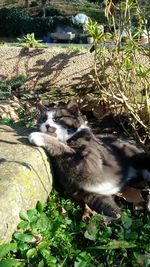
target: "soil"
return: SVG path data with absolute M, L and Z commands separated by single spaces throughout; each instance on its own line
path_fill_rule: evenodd
M 41 89 L 45 90 L 57 89 L 63 91 L 67 89 L 77 88 L 86 88 L 91 86 L 91 80 L 88 75 L 91 74 L 93 68 L 94 56 L 88 50 L 78 51 L 72 48 L 51 47 L 47 49 L 38 49 L 30 48 L 30 49 L 14 47 L 0 46 L 0 79 L 10 79 L 14 77 L 18 76 L 22 74 L 27 75 L 27 81 L 25 85 L 26 90 L 30 92 Z

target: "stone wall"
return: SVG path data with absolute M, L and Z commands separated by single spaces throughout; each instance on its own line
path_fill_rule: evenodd
M 34 208 L 38 200 L 44 202 L 45 202 L 51 190 L 52 186 L 52 178 L 50 164 L 46 154 L 42 148 L 35 147 L 29 144 L 27 137 L 27 132 L 23 129 L 18 127 L 15 129 L 11 127 L 1 125 L 0 128 L 0 217 L 1 221 L 0 226 L 0 242 L 8 242 L 11 238 L 13 232 L 14 232 L 19 221 L 19 213 L 21 210 L 25 210 Z

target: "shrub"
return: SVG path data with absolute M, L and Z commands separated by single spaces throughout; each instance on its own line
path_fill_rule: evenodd
M 50 18 L 42 18 L 38 17 L 34 18 L 32 17 L 27 18 L 29 19 L 22 19 L 20 23 L 20 32 L 25 35 L 29 33 L 30 34 L 34 32 L 35 36 L 37 37 L 41 37 L 45 35 L 53 29 L 54 25 L 54 23 L 53 18 L 49 17 Z
M 90 19 L 86 26 L 89 33 L 94 38 L 94 43 L 91 52 L 94 51 L 95 55 L 95 75 L 91 78 L 95 81 L 96 87 L 96 93 L 99 94 L 99 100 L 104 102 L 115 113 L 119 114 L 126 113 L 130 121 L 130 124 L 132 128 L 132 133 L 142 146 L 146 149 L 145 145 L 150 142 L 150 127 L 149 82 L 150 69 L 148 64 L 150 55 L 149 44 L 147 47 L 141 46 L 139 38 L 142 31 L 144 25 L 143 22 L 146 22 L 145 14 L 141 14 L 141 10 L 137 1 L 136 6 L 132 0 L 129 6 L 128 2 L 121 7 L 120 8 L 121 18 L 124 18 L 118 23 L 124 26 L 118 30 L 117 27 L 118 22 L 116 17 L 115 6 L 113 3 L 106 6 L 106 15 L 109 19 L 109 23 L 113 25 L 114 31 L 110 45 L 110 47 L 106 47 L 104 44 L 105 39 L 110 35 L 101 32 L 97 22 L 92 22 Z M 138 28 L 133 33 L 131 19 L 131 13 L 136 11 L 137 12 Z M 122 40 L 123 32 L 127 33 L 126 40 L 127 42 L 123 43 Z M 124 126 L 125 134 L 131 134 Z M 140 59 L 144 58 L 144 64 Z M 102 44 L 99 49 L 98 44 Z M 112 46 L 113 43 L 114 49 Z
M 39 17 L 35 18 L 31 17 L 28 13 L 19 8 L 14 8 L 10 9 L 4 8 L 0 10 L 0 36 L 17 37 L 23 34 L 26 34 L 34 32 L 36 36 L 43 36 L 53 29 L 54 24 L 53 20 L 54 19 L 50 17 L 48 18 L 41 18 Z
M 22 35 L 22 27 L 21 29 L 22 20 L 26 20 L 26 22 L 29 18 L 30 17 L 29 14 L 20 8 L 13 8 L 9 9 L 7 8 L 4 8 L 0 9 L 0 36 L 6 36 L 11 37 L 11 36 L 15 37 L 20 35 L 21 33 Z
M 34 7 L 38 6 L 38 4 L 36 0 L 33 0 L 32 2 L 31 0 L 30 7 Z
M 12 95 L 12 91 L 13 91 L 19 88 L 26 82 L 27 78 L 25 75 L 20 75 L 16 77 L 15 77 L 10 80 L 0 80 L 0 100 L 4 100 L 10 98 Z
M 54 31 L 54 28 L 59 24 L 64 25 L 68 25 L 72 23 L 71 16 L 61 16 L 63 15 L 56 16 L 58 15 L 46 17 L 32 17 L 26 12 L 19 8 L 10 8 L 12 9 L 2 8 L 4 9 L 0 9 L 0 36 L 2 37 L 6 36 L 11 37 L 17 37 L 21 35 L 30 34 L 34 32 L 35 36 L 37 37 L 41 37 L 48 34 L 50 32 Z
M 70 16 L 54 16 L 53 19 L 55 28 L 58 24 L 62 26 L 68 25 L 72 25 L 73 21 L 72 23 L 72 17 Z

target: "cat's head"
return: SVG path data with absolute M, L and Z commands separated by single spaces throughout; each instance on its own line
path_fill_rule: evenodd
M 41 132 L 46 133 L 52 135 L 56 137 L 61 141 L 64 142 L 68 140 L 75 132 L 81 128 L 86 127 L 87 122 L 85 121 L 84 120 L 80 113 L 77 101 L 74 97 L 71 97 L 69 101 L 65 104 L 60 104 L 56 107 L 47 110 L 42 110 L 40 118 L 38 122 L 38 125 Z

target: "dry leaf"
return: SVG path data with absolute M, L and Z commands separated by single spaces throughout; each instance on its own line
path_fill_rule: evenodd
M 141 189 L 138 189 L 131 187 L 128 186 L 126 187 L 122 190 L 123 191 L 116 194 L 116 195 L 123 198 L 128 202 L 135 203 L 140 203 L 145 201 L 141 194 Z
M 112 1 L 113 0 L 111 0 L 109 1 L 108 2 L 105 9 L 105 15 L 107 18 L 110 14 L 112 17 L 112 14 L 113 16 L 116 10 L 116 7 Z

